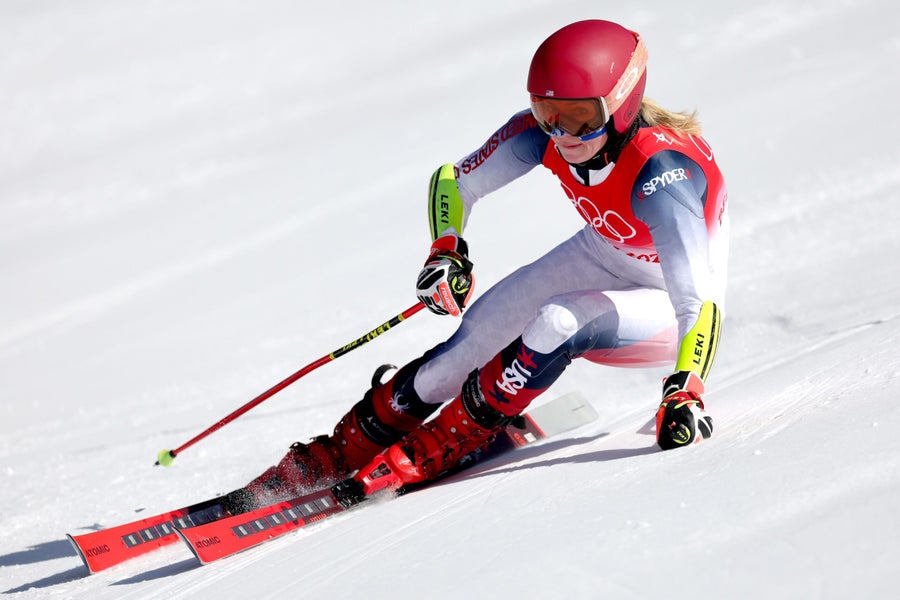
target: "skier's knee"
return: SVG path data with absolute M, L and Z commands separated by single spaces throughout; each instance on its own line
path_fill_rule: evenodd
M 540 309 L 535 317 L 526 327 L 522 336 L 522 340 L 527 347 L 540 353 L 547 354 L 558 348 L 577 333 L 579 327 L 578 320 L 574 313 L 566 307 L 559 304 L 547 304 Z

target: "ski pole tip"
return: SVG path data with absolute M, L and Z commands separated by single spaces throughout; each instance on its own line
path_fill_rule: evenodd
M 167 467 L 172 465 L 176 455 L 172 451 L 167 449 L 162 449 L 158 454 L 157 460 L 154 466 L 162 465 Z

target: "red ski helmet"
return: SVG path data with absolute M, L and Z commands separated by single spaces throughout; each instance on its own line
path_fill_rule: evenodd
M 622 134 L 638 114 L 646 82 L 647 50 L 639 35 L 613 22 L 602 20 L 585 20 L 568 25 L 552 34 L 538 48 L 533 57 L 528 74 L 527 88 L 530 94 L 539 98 L 572 99 L 599 98 L 608 118 L 612 118 L 615 129 Z

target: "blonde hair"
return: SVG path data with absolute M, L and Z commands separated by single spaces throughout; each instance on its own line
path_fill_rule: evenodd
M 650 126 L 661 126 L 671 130 L 676 133 L 684 135 L 700 135 L 702 127 L 695 111 L 690 113 L 670 111 L 649 98 L 644 97 L 641 104 L 640 115 Z

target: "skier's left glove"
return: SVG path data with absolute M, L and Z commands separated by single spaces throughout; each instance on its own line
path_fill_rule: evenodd
M 452 234 L 447 234 L 434 241 L 428 258 L 417 279 L 416 292 L 418 298 L 431 311 L 437 314 L 459 316 L 465 308 L 474 288 L 473 264 L 467 257 L 468 250 L 466 242 L 459 236 Z
M 657 442 L 663 451 L 692 444 L 711 437 L 713 429 L 712 419 L 705 410 L 701 395 L 704 390 L 703 382 L 695 373 L 688 371 L 679 371 L 667 378 L 663 385 L 663 400 L 658 409 L 656 416 Z

